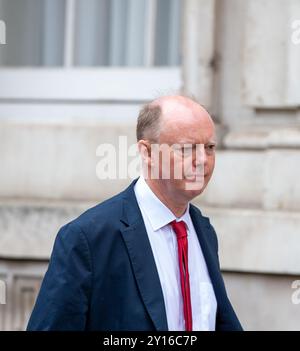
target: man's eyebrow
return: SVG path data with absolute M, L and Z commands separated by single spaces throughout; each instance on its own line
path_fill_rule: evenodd
M 184 145 L 200 145 L 213 144 L 217 144 L 216 140 L 210 140 L 204 143 L 197 143 L 189 141 L 190 142 L 180 142 L 177 144 Z
M 191 146 L 198 145 L 202 145 L 213 144 L 217 144 L 217 143 L 216 139 L 209 139 L 207 142 L 203 143 L 198 143 L 194 141 L 188 140 L 180 140 L 175 143 L 172 144 L 183 146 L 186 145 L 193 145 Z

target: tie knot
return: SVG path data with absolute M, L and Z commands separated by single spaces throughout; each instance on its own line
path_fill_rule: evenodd
M 177 236 L 177 239 L 179 239 L 183 238 L 187 236 L 187 232 L 185 222 L 183 221 L 176 222 L 176 220 L 174 220 L 170 223 L 173 229 Z

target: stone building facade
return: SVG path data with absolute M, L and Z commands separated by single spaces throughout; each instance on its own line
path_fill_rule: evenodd
M 211 112 L 217 124 L 219 146 L 215 173 L 206 192 L 194 201 L 211 220 L 218 234 L 221 264 L 230 297 L 245 329 L 250 330 L 298 330 L 300 325 L 300 306 L 292 297 L 298 286 L 296 281 L 300 279 L 300 97 L 300 47 L 293 38 L 297 37 L 297 22 L 300 18 L 300 2 L 295 0 L 181 0 L 181 65 L 165 67 L 142 67 L 44 68 L 34 69 L 29 67 L 13 68 L 2 65 L 0 73 L 0 280 L 3 284 L 0 308 L 0 330 L 21 330 L 25 327 L 48 262 L 55 236 L 59 228 L 87 208 L 119 192 L 129 183 L 130 179 L 98 180 L 95 169 L 99 159 L 96 153 L 98 144 L 112 143 L 117 146 L 121 135 L 130 137 L 128 143 L 135 143 L 135 122 L 140 105 L 158 95 L 180 91 L 195 95 Z

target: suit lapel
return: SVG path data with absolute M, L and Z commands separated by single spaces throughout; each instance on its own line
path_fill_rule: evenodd
M 137 203 L 133 188 L 136 180 L 124 191 L 124 196 L 123 215 L 121 220 L 126 226 L 121 232 L 128 251 L 129 256 L 132 264 L 133 270 L 141 296 L 149 315 L 157 331 L 168 330 L 166 314 L 163 295 L 158 273 L 151 247 L 141 213 Z
M 198 238 L 206 263 L 207 267 L 209 273 L 216 297 L 218 304 L 220 304 L 223 299 L 223 290 L 224 290 L 219 266 L 216 258 L 216 254 L 214 251 L 213 245 L 209 243 L 209 239 L 212 234 L 210 224 L 207 218 L 203 217 L 198 209 L 193 206 L 190 206 L 190 213 Z

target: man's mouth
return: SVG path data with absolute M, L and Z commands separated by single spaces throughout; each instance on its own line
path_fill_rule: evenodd
M 195 174 L 187 175 L 185 178 L 185 179 L 193 181 L 197 180 L 201 180 L 206 177 L 206 175 L 201 173 L 202 174 Z

